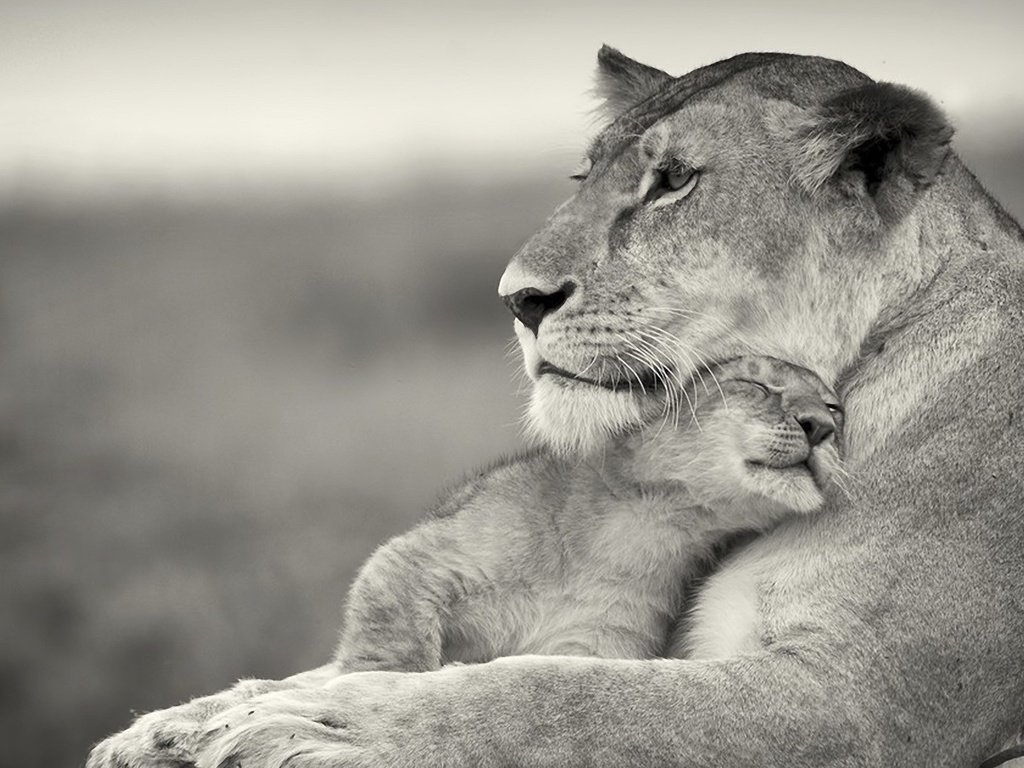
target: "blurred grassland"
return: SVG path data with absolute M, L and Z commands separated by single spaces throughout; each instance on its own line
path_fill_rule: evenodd
M 568 191 L 567 183 L 497 186 L 415 185 L 376 200 L 259 197 L 194 201 L 14 206 L 0 215 L 0 478 L 0 714 L 6 749 L 0 765 L 79 765 L 91 741 L 127 723 L 131 713 L 172 704 L 247 675 L 280 676 L 324 662 L 332 650 L 343 594 L 358 565 L 380 541 L 410 526 L 444 486 L 475 465 L 517 445 L 520 407 L 512 381 L 519 360 L 506 354 L 512 324 L 495 291 L 505 261 Z
M 279 677 L 321 663 L 331 651 L 343 593 L 359 564 L 380 541 L 408 527 L 448 482 L 518 443 L 517 355 L 505 355 L 511 324 L 495 293 L 505 261 L 571 188 L 564 181 L 534 179 L 493 186 L 421 180 L 368 201 L 341 196 L 206 195 L 191 201 L 17 202 L 0 209 L 0 723 L 5 749 L 0 766 L 79 766 L 92 742 L 129 722 L 130 712 L 160 708 L 223 687 L 243 675 Z M 1024 213 L 1024 143 L 965 147 L 968 161 L 1016 217 Z

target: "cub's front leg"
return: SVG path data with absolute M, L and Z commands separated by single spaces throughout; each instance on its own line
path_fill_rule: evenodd
M 201 740 L 213 718 L 230 709 L 241 706 L 260 695 L 287 690 L 310 689 L 320 686 L 342 673 L 334 663 L 278 681 L 270 680 L 243 680 L 227 690 L 211 695 L 200 697 L 180 705 L 139 716 L 129 728 L 104 740 L 94 747 L 88 758 L 87 768 L 189 768 L 195 765 Z
M 442 641 L 442 615 L 457 597 L 456 584 L 440 553 L 431 551 L 432 547 L 443 547 L 445 538 L 436 521 L 430 521 L 382 546 L 363 567 L 348 595 L 344 621 L 336 657 L 337 663 L 348 672 L 383 670 L 406 671 L 429 671 L 441 667 Z
M 336 659 L 345 672 L 372 671 L 432 671 L 442 667 L 445 638 L 473 639 L 490 648 L 497 644 L 459 610 L 466 598 L 483 600 L 500 614 L 504 598 L 522 579 L 523 562 L 530 556 L 536 557 L 544 545 L 533 530 L 537 525 L 528 515 L 540 505 L 530 494 L 546 465 L 538 454 L 493 466 L 451 492 L 434 514 L 406 533 L 384 544 L 365 564 L 350 591 Z

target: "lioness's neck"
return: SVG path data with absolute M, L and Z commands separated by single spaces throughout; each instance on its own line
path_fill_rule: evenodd
M 871 456 L 902 428 L 909 416 L 927 407 L 929 399 L 957 372 L 967 368 L 987 353 L 1000 327 L 998 304 L 993 294 L 983 288 L 986 272 L 993 264 L 1020 262 L 1024 247 L 1020 231 L 965 168 L 953 157 L 945 179 L 926 196 L 908 227 L 917 234 L 918 264 L 922 265 L 920 279 L 910 295 L 882 309 L 863 343 L 859 357 L 840 377 L 839 389 L 848 413 L 847 459 L 855 464 Z M 965 189 L 974 195 L 965 207 L 962 199 Z M 958 210 L 962 213 L 955 217 L 949 212 Z

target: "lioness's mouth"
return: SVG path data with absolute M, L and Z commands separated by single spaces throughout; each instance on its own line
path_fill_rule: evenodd
M 650 392 L 655 391 L 662 387 L 664 376 L 650 369 L 635 371 L 628 374 L 623 374 L 611 380 L 599 380 L 579 375 L 558 367 L 546 361 L 541 361 L 537 369 L 537 377 L 548 375 L 593 386 L 611 391 L 638 391 Z

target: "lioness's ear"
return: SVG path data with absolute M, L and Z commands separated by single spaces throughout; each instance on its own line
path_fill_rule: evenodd
M 933 182 L 947 156 L 953 131 L 940 110 L 925 96 L 905 87 L 887 83 L 873 83 L 851 89 L 831 98 L 810 113 L 797 129 L 797 154 L 793 176 L 807 191 L 816 192 L 827 184 L 838 184 L 844 191 L 871 199 L 884 219 L 895 221 L 909 211 L 919 193 Z
M 595 94 L 604 101 L 599 110 L 608 120 L 613 120 L 628 109 L 651 95 L 673 79 L 670 75 L 660 70 L 640 63 L 626 56 L 617 50 L 604 44 L 597 54 L 598 64 L 596 75 Z

